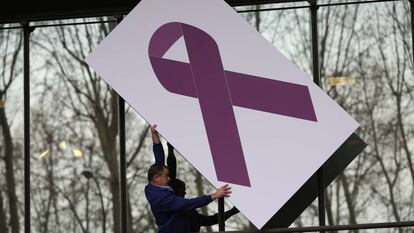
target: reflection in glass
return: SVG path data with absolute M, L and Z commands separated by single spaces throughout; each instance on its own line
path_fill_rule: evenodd
M 383 3 L 323 7 L 319 8 L 319 38 L 321 83 L 323 89 L 361 124 L 358 134 L 370 145 L 354 162 L 326 191 L 327 224 L 350 224 L 371 222 L 412 220 L 414 208 L 414 184 L 413 141 L 414 117 L 413 91 L 414 87 L 409 2 L 403 1 Z M 32 150 L 31 163 L 32 232 L 111 232 L 120 233 L 120 209 L 117 96 L 115 92 L 94 73 L 82 60 L 107 35 L 114 26 L 106 23 L 61 27 L 37 28 L 32 35 L 31 68 L 31 133 Z M 22 66 L 21 62 L 22 40 L 20 30 L 0 30 L 0 157 L 0 232 L 20 233 L 23 229 L 23 212 L 22 109 Z M 155 224 L 143 193 L 146 182 L 146 170 L 153 161 L 148 128 L 143 119 L 127 108 L 127 130 L 128 232 L 155 232 Z M 265 38 L 307 73 L 311 74 L 311 52 L 308 9 L 292 10 L 242 14 Z M 213 187 L 182 158 L 178 156 L 178 175 L 188 184 L 187 191 L 193 196 L 212 192 Z M 313 203 L 295 222 L 296 226 L 317 225 L 317 203 Z M 240 214 L 226 222 L 228 230 L 253 229 L 245 217 Z M 214 205 L 201 211 L 206 214 L 214 214 L 218 208 Z M 410 232 L 409 228 L 395 231 Z M 83 22 L 100 19 L 82 19 Z M 218 230 L 215 226 L 206 230 Z
M 14 25 L 0 25 L 0 159 L 0 232 L 4 232 L 19 233 L 23 228 L 24 221 L 23 200 L 23 151 L 22 141 L 23 135 L 23 119 L 22 112 L 23 92 L 21 91 L 22 83 L 22 56 L 23 46 L 21 30 L 1 30 L 1 28 L 6 28 Z
M 389 2 L 383 3 L 339 6 L 320 8 L 320 16 L 319 29 L 321 82 L 325 91 L 357 120 L 361 125 L 357 132 L 369 145 L 345 171 L 326 191 L 327 217 L 327 224 L 354 224 L 358 223 L 412 220 L 414 195 L 414 173 L 412 160 L 413 148 L 409 146 L 413 141 L 412 129 L 414 125 L 413 110 L 413 76 L 411 39 L 409 19 L 409 2 Z M 397 232 L 411 232 L 407 229 L 401 229 Z
M 85 25 L 37 28 L 31 36 L 32 50 L 32 87 L 31 97 L 32 101 L 31 138 L 33 151 L 40 154 L 31 158 L 32 223 L 32 232 L 78 232 L 82 233 L 97 232 L 111 232 L 120 233 L 120 208 L 118 134 L 118 95 L 90 69 L 83 60 L 90 52 L 110 31 L 115 25 L 106 23 Z M 82 22 L 94 21 L 106 19 L 83 19 Z

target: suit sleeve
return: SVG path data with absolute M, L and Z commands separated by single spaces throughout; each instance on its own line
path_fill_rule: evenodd
M 217 224 L 218 224 L 218 214 L 216 214 L 209 216 L 201 214 L 197 212 L 196 211 L 196 215 L 199 225 L 202 226 L 211 226 Z
M 153 147 L 153 151 L 155 159 L 155 164 L 160 165 L 164 165 L 165 163 L 165 156 L 163 147 L 161 143 L 155 144 L 154 142 Z
M 159 199 L 162 200 L 157 207 L 158 208 L 167 212 L 171 211 L 171 212 L 187 210 L 191 210 L 204 206 L 208 205 L 212 200 L 211 197 L 206 195 L 194 198 L 188 199 L 177 196 L 173 193 L 171 191 L 171 194 L 166 195 L 163 197 Z
M 195 211 L 198 222 L 200 226 L 209 226 L 213 225 L 218 224 L 218 213 L 214 214 L 215 215 L 208 216 L 201 214 L 200 214 L 196 211 Z M 224 213 L 225 219 L 226 220 L 237 213 L 238 213 L 238 210 L 234 208 L 230 209 L 232 210 L 227 211 Z
M 168 150 L 167 165 L 169 169 L 169 175 L 172 180 L 175 180 L 176 178 L 177 164 L 175 155 L 173 150 L 170 149 Z

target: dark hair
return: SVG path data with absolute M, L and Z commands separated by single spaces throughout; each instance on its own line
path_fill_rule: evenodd
M 148 182 L 152 182 L 151 181 L 156 175 L 158 176 L 161 176 L 164 169 L 164 168 L 168 168 L 164 165 L 154 164 L 150 166 L 148 172 L 147 176 L 148 180 Z
M 179 179 L 174 179 L 170 181 L 170 184 L 172 188 L 176 194 L 177 196 L 184 197 L 186 194 L 186 186 L 185 182 Z

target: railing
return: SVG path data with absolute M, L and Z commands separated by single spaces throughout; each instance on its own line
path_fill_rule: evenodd
M 238 233 L 259 232 L 278 233 L 301 232 L 332 232 L 350 230 L 374 229 L 398 228 L 403 228 L 414 227 L 414 221 L 405 221 L 403 222 L 394 222 L 372 223 L 363 224 L 343 225 L 319 226 L 301 227 L 285 228 L 271 229 L 259 231 L 225 231 L 228 232 Z M 219 231 L 222 232 L 224 231 Z

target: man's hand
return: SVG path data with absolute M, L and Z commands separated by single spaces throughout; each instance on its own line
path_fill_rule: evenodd
M 156 131 L 157 124 L 153 124 L 155 125 L 150 125 L 150 128 L 149 126 L 151 134 L 153 134 L 157 133 L 157 129 Z
M 230 197 L 231 191 L 231 187 L 227 184 L 219 188 L 216 192 L 211 195 L 212 200 L 215 200 L 222 197 Z
M 150 125 L 150 129 L 152 140 L 154 144 L 159 144 L 160 142 L 159 134 L 158 133 L 156 129 L 157 125 L 155 123 L 154 125 Z

